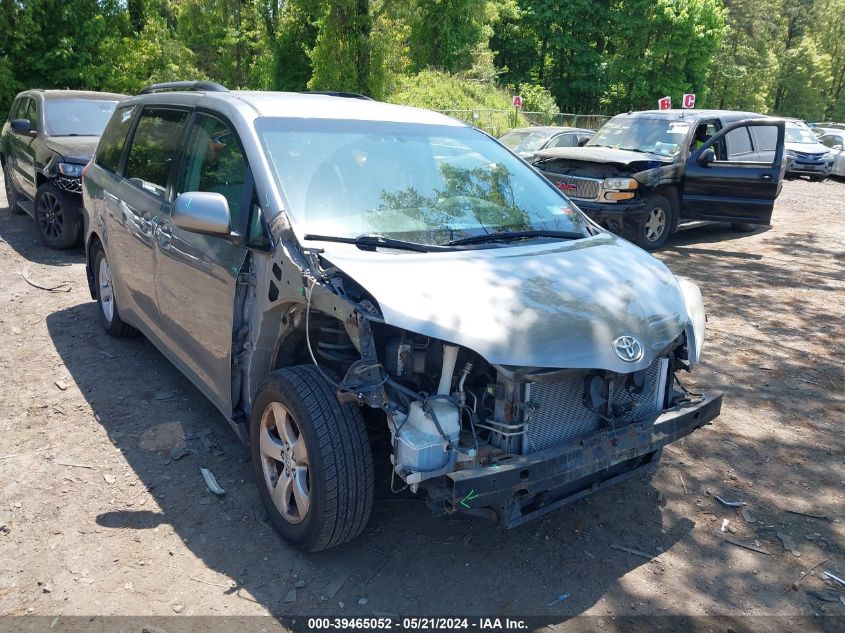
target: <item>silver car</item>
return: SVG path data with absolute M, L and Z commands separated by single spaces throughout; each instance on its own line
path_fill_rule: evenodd
M 692 394 L 678 376 L 700 362 L 706 321 L 700 291 L 639 248 L 599 228 L 549 182 L 502 145 L 479 130 L 434 112 L 376 102 L 356 95 L 230 92 L 215 83 L 184 82 L 154 86 L 119 104 L 83 177 L 88 280 L 104 328 L 117 337 L 140 330 L 215 404 L 250 448 L 260 495 L 274 526 L 291 544 L 310 552 L 349 541 L 363 530 L 371 511 L 376 476 L 394 489 L 424 493 L 433 511 L 490 517 L 506 527 L 522 524 L 656 463 L 663 447 L 713 420 L 720 412 L 721 394 Z

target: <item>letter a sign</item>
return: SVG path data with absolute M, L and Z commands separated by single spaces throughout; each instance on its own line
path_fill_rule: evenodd
M 672 105 L 670 96 L 666 96 L 658 100 L 658 105 L 660 110 L 666 110 L 671 109 Z
M 683 97 L 682 104 L 683 108 L 688 109 L 695 107 L 696 94 L 684 94 Z

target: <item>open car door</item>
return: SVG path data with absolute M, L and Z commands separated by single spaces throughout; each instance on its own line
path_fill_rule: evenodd
M 770 224 L 775 199 L 779 193 L 784 172 L 784 120 L 769 118 L 761 118 L 738 121 L 728 124 L 719 132 L 689 154 L 685 167 L 685 177 L 682 197 L 683 217 L 692 219 L 757 224 Z

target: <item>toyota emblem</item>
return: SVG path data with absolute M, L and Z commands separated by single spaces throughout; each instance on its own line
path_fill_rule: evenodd
M 643 346 L 635 336 L 625 335 L 619 337 L 613 341 L 612 345 L 616 354 L 622 361 L 630 363 L 637 362 L 643 358 L 644 352 Z

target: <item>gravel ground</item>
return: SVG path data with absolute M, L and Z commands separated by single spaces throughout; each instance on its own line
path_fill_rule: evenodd
M 777 203 L 772 228 L 742 235 L 717 224 L 681 231 L 657 257 L 702 287 L 710 321 L 704 361 L 691 386 L 725 392 L 723 412 L 715 423 L 667 449 L 655 476 L 635 478 L 510 532 L 476 519 L 432 517 L 418 498 L 392 495 L 380 486 L 373 515 L 363 535 L 347 546 L 307 556 L 288 548 L 265 521 L 246 453 L 211 404 L 144 339 L 114 340 L 102 332 L 86 285 L 82 251 L 52 252 L 38 244 L 31 218 L 11 214 L 0 202 L 0 615 L 317 615 L 430 614 L 543 615 L 553 624 L 579 614 L 600 616 L 599 627 L 619 615 L 844 615 L 845 589 L 823 579 L 822 570 L 845 576 L 843 341 L 845 337 L 845 182 L 789 181 Z M 205 490 L 199 467 L 210 467 L 228 493 L 220 499 Z M 715 496 L 747 502 L 746 517 L 717 503 Z M 724 541 L 724 536 L 766 551 L 762 554 Z M 642 550 L 652 559 L 614 549 L 613 545 Z M 797 587 L 802 571 L 823 560 Z M 567 593 L 568 599 L 548 607 L 557 595 Z

